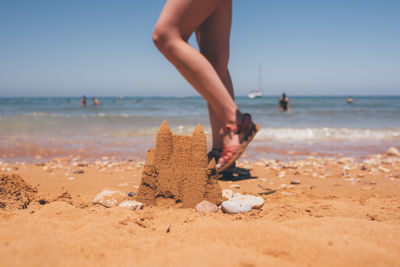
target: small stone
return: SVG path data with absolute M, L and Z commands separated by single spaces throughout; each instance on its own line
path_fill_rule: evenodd
M 93 200 L 93 204 L 99 204 L 104 206 L 108 208 L 116 206 L 117 204 L 122 202 L 126 198 L 126 194 L 120 191 L 106 190 L 102 190 Z
M 253 209 L 261 209 L 261 208 L 264 204 L 264 199 L 261 197 L 256 196 L 248 195 L 235 194 L 230 200 L 236 200 L 247 204 Z
M 202 201 L 196 205 L 195 209 L 197 212 L 204 213 L 214 213 L 218 212 L 218 206 L 206 200 L 204 200 Z
M 386 173 L 389 173 L 390 171 L 390 170 L 381 166 L 379 166 L 378 169 Z
M 286 174 L 284 171 L 282 171 L 278 174 L 278 178 L 284 178 Z
M 222 192 L 222 197 L 225 198 L 229 199 L 233 197 L 233 191 L 230 189 L 223 189 Z
M 75 174 L 80 174 L 85 173 L 83 172 L 85 171 L 80 169 L 73 172 Z
M 296 195 L 294 193 L 286 192 L 282 192 L 283 195 Z
M 137 194 L 134 192 L 128 192 L 128 196 L 131 197 L 133 197 Z
M 389 157 L 390 156 L 400 157 L 400 153 L 397 148 L 393 147 L 392 147 L 388 149 L 386 153 Z
M 236 184 L 233 184 L 229 186 L 231 188 L 240 189 L 240 185 Z
M 352 169 L 347 165 L 346 165 L 341 168 L 345 171 L 349 171 Z
M 74 177 L 70 177 L 69 176 L 68 180 L 72 181 L 76 179 Z
M 259 178 L 260 181 L 265 182 L 268 180 L 265 178 Z
M 56 163 L 68 163 L 70 161 L 69 158 L 65 157 L 66 158 L 53 158 L 52 161 Z
M 221 210 L 225 213 L 231 214 L 242 213 L 251 211 L 251 206 L 245 202 L 237 200 L 227 200 L 229 201 L 224 201 L 221 205 Z
M 366 171 L 367 169 L 364 165 L 363 167 L 362 165 L 361 170 Z
M 132 200 L 126 200 L 122 202 L 117 206 L 121 207 L 130 208 L 128 209 L 135 210 L 141 209 L 143 208 L 143 204 L 140 202 Z
M 290 184 L 295 185 L 301 184 L 300 180 L 296 179 L 292 179 L 294 180 L 291 180 Z

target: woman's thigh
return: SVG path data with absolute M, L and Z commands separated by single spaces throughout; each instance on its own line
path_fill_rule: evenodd
M 155 32 L 160 31 L 163 33 L 173 34 L 177 34 L 186 41 L 190 36 L 199 26 L 203 22 L 219 7 L 224 0 L 168 0 L 165 5 L 157 22 Z
M 220 6 L 218 6 L 215 10 L 196 30 L 196 36 L 200 51 L 202 53 L 211 61 L 217 61 L 211 63 L 215 64 L 220 64 L 224 65 L 228 63 L 229 55 L 229 48 L 231 27 L 232 15 L 232 0 L 223 0 Z

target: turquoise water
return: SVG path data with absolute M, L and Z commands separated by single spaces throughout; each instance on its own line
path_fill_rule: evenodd
M 80 107 L 80 97 L 72 98 L 62 98 L 0 98 L 0 124 L 1 130 L 0 154 L 7 155 L 18 143 L 21 148 L 28 143 L 43 147 L 57 146 L 68 152 L 83 148 L 86 152 L 94 147 L 99 147 L 98 151 L 126 157 L 133 153 L 142 157 L 147 148 L 153 145 L 155 134 L 162 121 L 166 118 L 175 133 L 190 134 L 197 123 L 201 123 L 208 134 L 210 133 L 207 109 L 205 101 L 201 97 L 179 98 L 114 97 L 98 98 L 101 106 L 95 107 L 88 96 L 88 106 Z M 400 146 L 400 97 L 353 97 L 354 104 L 346 104 L 346 97 L 290 97 L 292 109 L 292 113 L 279 113 L 276 108 L 279 97 L 266 97 L 258 99 L 249 99 L 245 97 L 239 97 L 235 100 L 242 111 L 251 113 L 255 121 L 261 124 L 262 128 L 248 154 L 252 157 L 281 157 L 281 150 L 290 150 L 293 158 L 293 152 L 312 151 L 324 154 L 336 154 L 360 156 L 386 149 L 387 146 Z M 35 156 L 28 152 L 18 154 L 15 158 L 29 158 Z

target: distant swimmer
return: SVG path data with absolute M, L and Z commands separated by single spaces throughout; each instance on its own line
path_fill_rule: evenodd
M 290 101 L 286 95 L 287 94 L 283 93 L 279 101 L 278 106 L 277 106 L 280 111 L 283 112 L 287 112 L 285 111 L 290 112 L 291 110 L 290 105 Z
M 93 97 L 92 99 L 93 103 L 95 106 L 99 106 L 99 102 L 97 98 Z
M 353 104 L 353 101 L 352 97 L 348 97 L 347 102 L 349 104 Z
M 86 96 L 82 96 L 81 101 L 81 106 L 83 107 L 87 105 L 86 98 Z

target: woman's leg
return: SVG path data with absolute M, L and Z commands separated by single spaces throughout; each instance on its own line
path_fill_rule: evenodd
M 225 0 L 168 0 L 161 14 L 154 31 L 153 39 L 157 47 L 164 55 L 180 72 L 184 77 L 206 100 L 215 112 L 220 120 L 222 125 L 236 125 L 238 109 L 224 84 L 214 68 L 209 61 L 204 56 L 189 45 L 186 42 L 190 35 L 210 16 L 223 4 Z M 238 136 L 231 133 L 223 135 L 223 141 L 225 145 L 234 143 L 238 144 L 240 140 Z
M 224 85 L 230 96 L 234 99 L 233 87 L 228 68 L 230 35 L 232 14 L 232 0 L 223 0 L 220 6 L 197 28 L 196 33 L 197 41 L 201 53 L 207 58 L 214 68 Z M 213 138 L 212 147 L 218 149 L 222 149 L 222 137 L 223 139 L 222 128 L 225 126 L 218 117 L 216 112 L 210 104 L 208 106 Z

